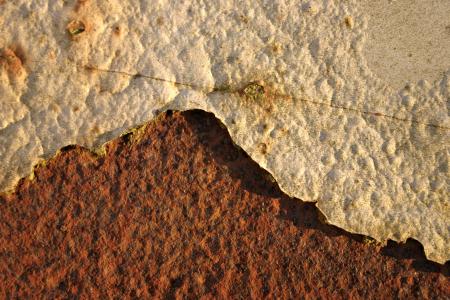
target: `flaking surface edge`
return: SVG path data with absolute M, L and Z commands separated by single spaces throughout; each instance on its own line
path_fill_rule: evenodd
M 390 239 L 402 241 L 412 236 L 422 243 L 428 258 L 443 263 L 450 258 L 449 161 L 450 56 L 446 55 L 450 34 L 446 24 L 436 20 L 436 33 L 421 49 L 391 50 L 385 62 L 379 54 L 382 49 L 372 47 L 379 38 L 380 16 L 384 18 L 391 2 L 382 0 L 377 8 L 367 1 L 215 1 L 190 3 L 182 1 L 30 1 L 4 1 L 0 6 L 0 190 L 10 190 L 20 178 L 29 174 L 36 163 L 51 156 L 60 148 L 69 144 L 78 144 L 92 148 L 100 145 L 130 128 L 150 120 L 166 109 L 202 109 L 214 113 L 227 127 L 233 140 L 261 166 L 271 173 L 285 193 L 306 201 L 315 201 L 329 222 L 351 232 L 368 235 L 380 241 Z M 426 55 L 443 57 L 436 61 L 430 60 L 422 80 L 410 82 L 416 75 L 409 65 L 417 58 L 419 71 Z M 428 1 L 431 11 L 450 12 L 449 1 Z M 394 10 L 385 23 L 395 30 L 397 17 Z M 396 67 L 407 71 L 384 75 L 385 71 Z M 388 65 L 392 57 L 399 57 L 396 66 Z M 388 48 L 392 38 L 383 42 Z

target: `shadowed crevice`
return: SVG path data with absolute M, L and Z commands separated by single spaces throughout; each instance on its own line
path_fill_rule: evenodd
M 193 110 L 183 113 L 186 119 L 192 127 L 196 130 L 196 134 L 204 140 L 204 145 L 210 150 L 211 156 L 221 164 L 226 165 L 235 179 L 240 181 L 245 189 L 258 194 L 276 198 L 280 196 L 282 211 L 280 216 L 285 219 L 289 220 L 296 226 L 316 229 L 321 231 L 330 236 L 336 236 L 343 235 L 359 242 L 364 242 L 371 239 L 359 234 L 352 234 L 333 225 L 325 224 L 326 218 L 315 205 L 315 203 L 304 202 L 298 199 L 292 198 L 283 193 L 271 175 L 250 158 L 238 145 L 234 144 L 225 126 L 212 113 L 208 113 L 200 110 Z M 419 242 L 411 238 L 404 243 L 399 243 L 389 240 L 386 246 L 382 248 L 381 254 L 399 259 L 410 259 L 414 260 L 413 266 L 419 271 L 430 272 L 441 272 L 447 276 L 450 276 L 450 261 L 443 265 L 426 259 L 423 247 Z M 244 161 L 238 159 L 239 156 L 247 157 Z M 216 130 L 222 133 L 219 135 L 215 134 Z M 233 146 L 235 150 L 231 150 Z
M 258 166 L 244 151 L 234 145 L 227 131 L 212 114 L 199 111 L 182 112 L 167 112 L 138 130 L 109 142 L 100 156 L 80 146 L 64 147 L 55 157 L 36 167 L 34 179 L 22 179 L 13 194 L 0 196 L 0 298 L 41 296 L 66 298 L 122 295 L 132 297 L 155 298 L 209 295 L 213 298 L 285 297 L 307 295 L 316 298 L 347 298 L 352 295 L 361 298 L 383 295 L 388 298 L 401 294 L 406 297 L 425 295 L 438 298 L 447 290 L 449 264 L 439 265 L 426 260 L 421 245 L 413 240 L 402 246 L 391 241 L 384 248 L 363 236 L 352 234 L 323 222 L 324 218 L 313 203 L 306 203 L 283 194 L 269 174 Z

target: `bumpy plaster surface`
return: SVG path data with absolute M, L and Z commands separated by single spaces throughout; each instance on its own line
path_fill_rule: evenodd
M 29 174 L 36 163 L 53 155 L 60 148 L 69 144 L 97 147 L 126 130 L 150 120 L 165 109 L 203 109 L 214 113 L 227 127 L 232 137 L 254 160 L 271 173 L 286 193 L 306 201 L 315 201 L 329 222 L 349 231 L 369 235 L 382 242 L 388 239 L 400 241 L 412 237 L 423 243 L 428 258 L 442 263 L 450 258 L 449 143 L 450 120 L 449 116 L 450 78 L 448 49 L 449 33 L 448 24 L 441 20 L 434 22 L 434 12 L 449 11 L 450 1 L 432 0 L 423 20 L 416 6 L 401 1 L 381 1 L 375 7 L 369 1 L 198 1 L 54 1 L 20 0 L 2 2 L 0 12 L 0 91 L 0 187 L 3 191 L 13 188 L 18 179 Z M 417 49 L 414 42 L 405 42 L 391 33 L 399 29 L 396 17 L 382 13 L 398 5 L 408 12 L 402 15 L 427 24 L 416 28 L 438 28 L 432 34 L 432 43 Z M 381 40 L 387 45 L 404 45 L 399 51 L 373 47 Z M 424 63 L 426 51 L 434 52 L 438 57 Z M 390 66 L 389 61 L 398 57 L 398 61 Z

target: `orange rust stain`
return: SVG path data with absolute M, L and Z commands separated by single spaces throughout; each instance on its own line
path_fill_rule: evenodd
M 23 49 L 19 46 L 12 46 L 1 50 L 0 55 L 0 67 L 4 68 L 8 73 L 12 77 L 18 77 L 23 74 L 24 70 L 24 65 L 26 60 L 25 55 Z
M 27 62 L 27 58 L 24 50 L 22 46 L 18 44 L 14 45 L 13 44 L 10 48 L 14 51 L 15 55 L 19 58 L 22 64 L 22 66 L 26 66 Z

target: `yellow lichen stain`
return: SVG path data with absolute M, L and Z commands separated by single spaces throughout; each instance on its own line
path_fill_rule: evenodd
M 366 236 L 364 236 L 362 241 L 363 241 L 364 244 L 369 245 L 378 245 L 379 243 L 374 239 L 370 237 Z
M 257 82 L 252 82 L 245 86 L 242 91 L 242 95 L 248 99 L 254 101 L 261 101 L 265 95 L 265 90 L 263 85 Z
M 86 26 L 85 22 L 84 22 L 80 20 L 73 20 L 69 22 L 66 28 L 69 35 L 72 40 L 77 40 L 80 36 L 83 33 L 87 30 L 87 26 Z
M 137 126 L 126 132 L 119 136 L 123 138 L 124 138 L 128 141 L 129 145 L 132 145 L 138 143 L 143 137 L 148 125 L 148 123 L 146 124 Z
M 270 116 L 272 115 L 274 111 L 277 111 L 276 107 L 283 105 L 293 98 L 282 93 L 278 92 L 274 84 L 270 84 L 269 81 L 256 80 L 252 81 L 238 91 L 238 93 L 240 100 L 244 106 L 248 107 L 259 108 L 263 110 L 261 112 Z

